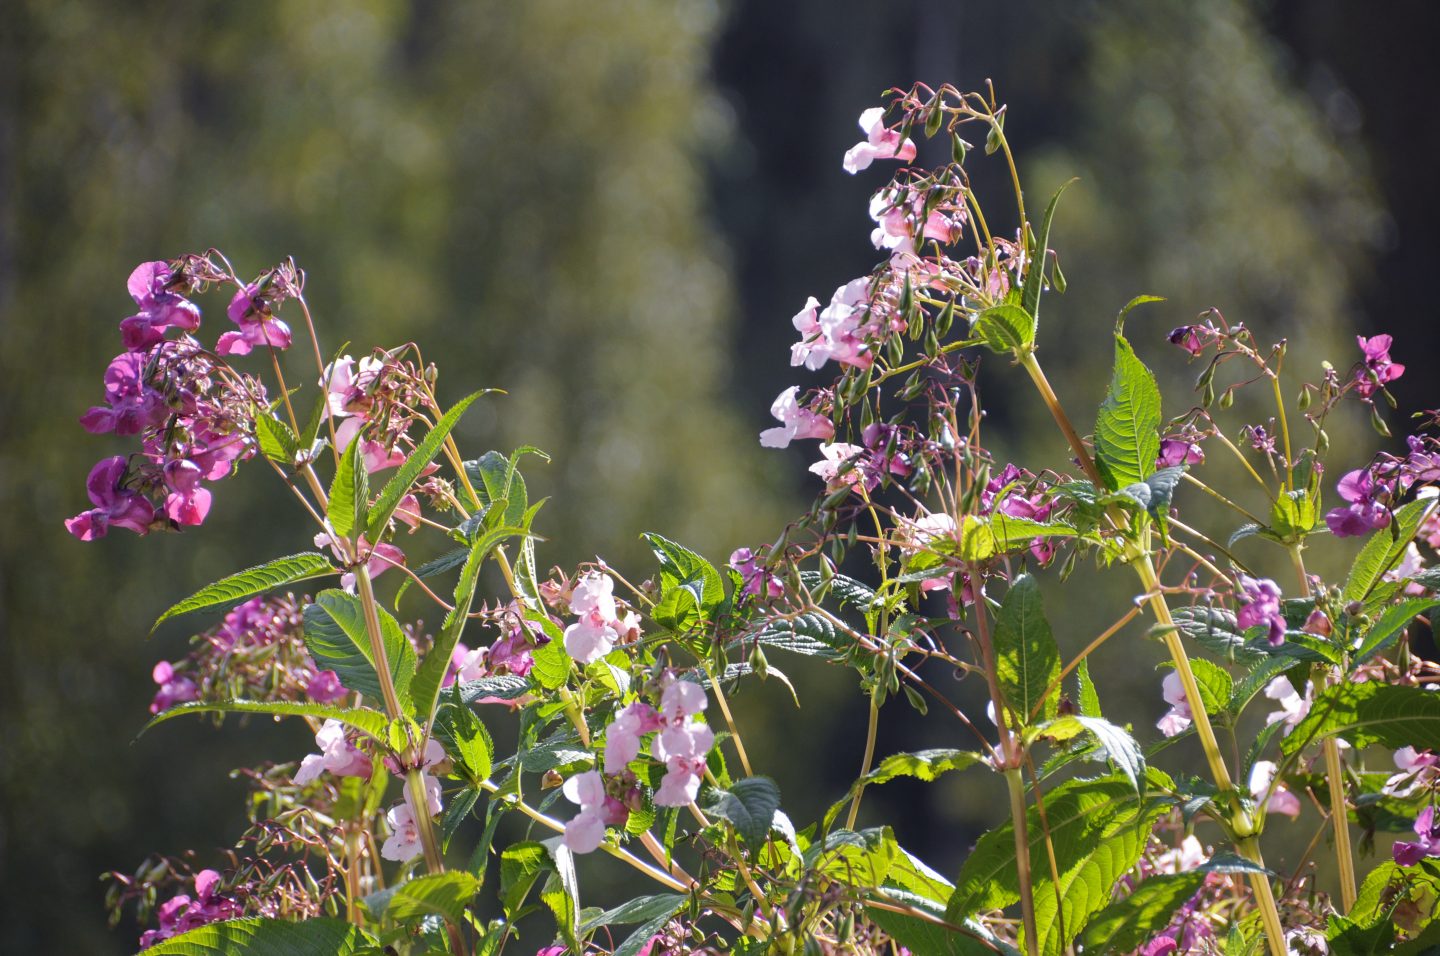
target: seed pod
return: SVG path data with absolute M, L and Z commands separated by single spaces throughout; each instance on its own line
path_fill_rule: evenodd
M 1372 426 L 1378 434 L 1387 438 L 1392 437 L 1392 434 L 1388 426 L 1381 417 L 1377 408 L 1372 403 L 1370 419 Z
M 1310 408 L 1312 401 L 1310 386 L 1308 384 L 1303 387 L 1297 398 L 1296 405 L 1297 409 L 1304 411 Z
M 907 685 L 903 689 L 910 705 L 922 716 L 928 714 L 928 706 L 921 694 L 911 686 Z
M 1232 407 L 1234 403 L 1234 392 L 1233 388 L 1227 388 L 1221 394 L 1219 400 L 1219 405 L 1221 409 L 1228 409 Z

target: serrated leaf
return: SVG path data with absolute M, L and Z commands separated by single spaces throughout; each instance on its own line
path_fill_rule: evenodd
M 1316 695 L 1309 713 L 1281 742 L 1281 751 L 1287 757 L 1295 755 L 1315 740 L 1330 736 L 1342 737 L 1356 748 L 1378 743 L 1394 749 L 1411 745 L 1417 750 L 1440 750 L 1440 694 L 1415 687 L 1389 685 L 1377 682 L 1358 683 L 1345 683 L 1326 688 Z
M 255 417 L 256 439 L 262 454 L 288 471 L 295 467 L 296 455 L 300 447 L 299 439 L 289 425 L 272 414 L 257 409 Z
M 1142 483 L 1154 472 L 1159 453 L 1159 429 L 1162 423 L 1160 396 L 1153 374 L 1138 358 L 1122 333 L 1115 336 L 1115 363 L 1108 392 L 1100 407 L 1095 429 L 1096 466 L 1109 489 L 1117 490 L 1134 483 Z
M 995 935 L 977 921 L 967 920 L 960 924 L 961 931 L 952 930 L 928 920 L 886 909 L 866 908 L 867 917 L 912 953 L 933 956 L 1019 956 L 1019 951 Z M 898 891 L 886 890 L 885 895 L 895 902 L 907 905 L 938 919 L 943 919 L 943 907 L 931 905 L 923 897 Z
M 553 868 L 550 853 L 542 843 L 531 841 L 514 843 L 502 852 L 500 868 L 501 884 L 500 896 L 503 909 L 507 917 L 513 920 L 523 901 L 540 874 Z
M 1224 669 L 1203 658 L 1195 658 L 1190 661 L 1192 672 L 1195 678 L 1201 701 L 1207 712 L 1213 715 L 1226 713 L 1233 694 L 1233 679 Z
M 450 409 L 420 441 L 405 462 L 400 465 L 385 485 L 371 508 L 367 525 L 367 535 L 373 541 L 379 539 L 400 501 L 438 452 L 444 441 L 469 406 L 477 399 L 492 390 L 486 389 L 471 393 Z
M 588 933 L 600 927 L 619 924 L 648 922 L 662 917 L 667 920 L 689 902 L 689 897 L 671 893 L 637 897 L 587 920 L 581 926 L 581 933 Z
M 1066 782 L 1045 795 L 1046 817 L 1061 879 L 1060 890 L 1065 902 L 1065 936 L 1072 936 L 1081 930 L 1088 916 L 1108 904 L 1115 882 L 1138 861 L 1154 821 L 1168 810 L 1172 802 L 1157 792 L 1172 785 L 1167 777 L 1150 768 L 1151 785 L 1142 798 L 1124 775 Z M 1020 900 L 1012 824 L 1006 823 L 982 836 L 961 868 L 956 888 L 946 909 L 946 919 L 952 923 L 980 911 L 1006 907 Z M 1042 926 L 1041 942 L 1048 952 L 1060 938 L 1055 914 L 1055 889 L 1048 876 L 1049 862 L 1037 810 L 1032 806 L 1026 812 L 1037 921 Z
M 689 593 L 703 613 L 707 615 L 724 601 L 723 582 L 717 570 L 701 556 L 657 534 L 647 532 L 641 536 L 650 546 L 661 567 L 662 595 L 677 587 Z
M 1060 197 L 1067 187 L 1078 180 L 1072 178 L 1060 186 L 1049 201 L 1042 218 L 1041 227 L 1030 256 L 1025 278 L 1022 287 L 1021 306 L 1026 313 L 1038 320 L 1039 305 L 1042 291 L 1044 269 L 1047 257 L 1047 248 L 1053 220 Z
M 198 701 L 181 704 L 160 712 L 149 721 L 142 730 L 142 734 L 158 724 L 183 715 L 195 713 L 241 713 L 309 717 L 321 720 L 333 719 L 363 732 L 377 740 L 383 740 L 389 721 L 385 714 L 366 708 L 343 708 L 318 703 L 283 701 L 256 701 L 236 699 L 225 701 Z
M 854 887 L 865 889 L 881 886 L 901 852 L 889 827 L 855 831 L 841 829 L 828 834 L 823 841 L 809 848 L 805 854 L 806 865 Z
M 1022 306 L 1011 304 L 1000 304 L 987 309 L 976 315 L 972 321 L 971 333 L 997 354 L 1008 354 L 1029 349 L 1035 341 L 1036 321 Z
M 1183 635 L 1225 660 L 1248 664 L 1264 660 L 1271 655 L 1265 650 L 1249 646 L 1245 635 L 1240 631 L 1234 613 L 1224 609 L 1203 604 L 1175 609 L 1173 613 L 1174 622 Z
M 464 703 L 471 704 L 486 698 L 492 698 L 502 700 L 514 700 L 525 695 L 530 690 L 530 683 L 524 678 L 512 675 L 502 675 L 482 678 L 460 684 L 459 692 Z
M 1162 874 L 1149 877 L 1097 914 L 1086 927 L 1084 937 L 1085 947 L 1099 951 L 1127 952 L 1136 949 L 1166 928 L 1176 910 L 1200 890 L 1206 874 L 1192 871 L 1178 874 Z
M 1033 541 L 1038 538 L 1073 537 L 1081 535 L 1078 529 L 1058 522 L 1047 523 L 1009 516 L 996 510 L 991 516 L 989 526 L 993 549 L 997 552 L 1007 552 L 1022 548 L 1028 548 Z
M 385 912 L 390 918 L 403 923 L 430 915 L 438 915 L 457 926 L 464 926 L 464 911 L 481 888 L 481 881 L 469 873 L 462 871 L 451 871 L 417 877 L 395 887 Z
M 573 853 L 563 842 L 563 838 L 557 837 L 544 842 L 550 852 L 554 870 L 540 893 L 542 902 L 551 910 L 561 934 L 573 952 L 581 952 L 577 939 L 580 907 L 577 876 L 575 871 Z
M 1271 527 L 1282 540 L 1287 542 L 1300 540 L 1317 526 L 1319 516 L 1316 502 L 1304 488 L 1280 494 L 1272 505 L 1271 520 Z
M 1038 583 L 1033 576 L 1026 574 L 1015 579 L 1005 596 L 995 620 L 994 647 L 996 658 L 996 675 L 1002 694 L 1021 725 L 1028 723 L 1030 714 L 1038 709 L 1042 720 L 1055 715 L 1059 697 L 1045 698 L 1046 692 L 1059 677 L 1061 666 L 1058 649 L 1045 615 Z
M 778 647 L 798 653 L 814 656 L 835 656 L 835 652 L 840 649 L 840 637 L 833 623 L 827 618 L 817 613 L 806 612 L 791 618 L 780 618 L 767 621 L 764 627 L 752 635 L 751 639 L 765 645 Z
M 1234 685 L 1230 698 L 1224 711 L 1233 719 L 1238 717 L 1243 710 L 1269 683 L 1295 666 L 1294 660 L 1282 657 L 1275 657 L 1261 662 L 1251 669 L 1238 684 Z
M 1440 605 L 1440 600 L 1430 599 L 1412 599 L 1387 608 L 1378 621 L 1367 631 L 1355 653 L 1355 662 L 1360 665 L 1387 649 L 1418 615 L 1423 614 Z
M 650 943 L 652 939 L 662 931 L 674 914 L 657 916 L 641 925 L 626 938 L 613 952 L 613 956 L 637 956 Z
M 306 646 L 320 669 L 334 670 L 344 686 L 373 700 L 383 700 L 361 601 L 356 595 L 335 589 L 328 589 L 317 594 L 315 602 L 304 609 L 304 635 Z M 409 702 L 408 690 L 416 670 L 414 649 L 394 617 L 378 606 L 376 610 L 393 684 L 403 706 Z
M 542 688 L 548 690 L 555 690 L 565 685 L 569 677 L 572 659 L 565 649 L 563 641 L 552 638 L 549 642 L 535 649 L 532 653 L 533 666 L 529 676 Z
M 881 784 L 900 777 L 912 777 L 931 783 L 947 772 L 964 769 L 984 761 L 984 756 L 976 752 L 950 749 L 928 749 L 919 751 L 893 754 L 880 761 L 863 779 L 867 785 Z
M 1098 693 L 1089 672 L 1088 658 L 1083 658 L 1076 670 L 1078 690 L 1077 700 L 1079 713 L 1084 716 L 1091 717 L 1102 717 L 1102 712 Z
M 1397 567 L 1408 544 L 1414 537 L 1423 518 L 1435 505 L 1434 499 L 1417 499 L 1397 509 L 1390 525 L 1373 532 L 1356 558 L 1343 589 L 1343 602 L 1364 601 L 1386 573 Z
M 151 633 L 168 619 L 196 610 L 223 604 L 230 604 L 271 589 L 300 581 L 338 573 L 326 556 L 311 551 L 275 559 L 271 562 L 234 573 L 198 591 L 165 611 L 152 625 Z
M 728 790 L 717 791 L 713 794 L 710 812 L 732 823 L 740 837 L 753 848 L 763 844 L 769 832 L 775 812 L 780 807 L 780 791 L 774 781 L 767 777 L 760 776 L 746 778 L 735 782 Z
M 327 519 L 337 536 L 348 541 L 353 540 L 356 527 L 364 527 L 363 514 L 368 496 L 366 467 L 361 453 L 362 439 L 357 434 L 342 454 L 328 493 L 327 506 Z
M 468 706 L 451 704 L 442 708 L 435 722 L 435 734 L 444 744 L 448 752 L 457 759 L 470 782 L 477 785 L 487 780 L 491 773 L 494 757 L 494 744 L 482 721 Z
M 317 918 L 298 921 L 253 917 L 211 923 L 166 940 L 144 951 L 147 956 L 350 956 L 364 947 L 375 946 L 374 941 L 359 929 L 343 920 L 331 918 Z

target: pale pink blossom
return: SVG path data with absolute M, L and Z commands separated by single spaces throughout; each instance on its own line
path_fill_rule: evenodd
M 566 847 L 575 853 L 591 853 L 603 842 L 606 830 L 606 806 L 607 796 L 604 779 L 598 771 L 591 770 L 573 776 L 565 781 L 562 791 L 566 798 L 580 806 L 580 812 L 566 824 L 563 840 Z
M 1277 702 L 1280 709 L 1269 714 L 1267 718 L 1267 724 L 1282 722 L 1286 725 L 1281 735 L 1288 735 L 1294 728 L 1310 712 L 1313 685 L 1307 681 L 1304 697 L 1300 695 L 1286 676 L 1280 676 L 1269 682 L 1264 691 L 1265 696 Z
M 1399 772 L 1388 778 L 1382 789 L 1384 793 L 1398 797 L 1406 797 L 1419 790 L 1433 788 L 1440 780 L 1440 759 L 1429 751 L 1417 751 L 1413 746 L 1406 746 L 1395 751 L 1393 758 Z
M 328 771 L 338 777 L 351 776 L 369 778 L 371 770 L 371 760 L 345 737 L 345 726 L 336 720 L 327 720 L 314 736 L 321 753 L 306 755 L 294 776 L 294 783 L 303 786 L 318 778 L 323 771 Z
M 1165 737 L 1173 737 L 1187 729 L 1192 723 L 1192 712 L 1184 690 L 1183 683 L 1178 672 L 1171 670 L 1162 681 L 1162 694 L 1165 701 L 1171 705 L 1171 709 L 1157 722 L 1157 726 Z
M 695 799 L 705 767 L 705 756 L 714 744 L 714 732 L 702 722 L 692 720 L 693 716 L 705 709 L 708 701 L 704 690 L 697 684 L 672 678 L 662 693 L 660 713 L 661 730 L 651 743 L 651 755 L 666 765 L 667 772 L 655 794 L 654 801 L 658 806 L 685 806 Z
M 858 457 L 865 453 L 865 448 L 852 444 L 835 442 L 819 446 L 823 459 L 811 465 L 808 470 L 826 482 L 827 487 L 835 490 L 846 485 L 856 486 L 860 483 L 861 477 Z M 856 465 L 843 475 L 838 472 L 848 461 Z
M 869 167 L 875 159 L 896 159 L 906 163 L 916 157 L 916 144 L 908 138 L 902 139 L 899 131 L 887 129 L 884 122 L 885 110 L 879 106 L 864 111 L 859 118 L 858 124 L 867 137 L 845 153 L 842 167 L 848 172 L 854 174 Z
M 613 595 L 613 580 L 607 575 L 597 572 L 589 572 L 581 577 L 575 585 L 570 603 L 570 610 L 579 616 L 579 620 L 567 627 L 564 636 L 565 648 L 572 658 L 582 664 L 588 664 L 608 654 L 619 639 L 621 622 L 617 618 L 617 610 Z
M 386 859 L 402 862 L 409 860 L 420 854 L 423 848 L 419 833 L 413 802 L 407 786 L 404 800 L 387 810 L 386 819 L 392 834 L 381 847 L 380 855 Z M 426 812 L 432 817 L 442 810 L 441 788 L 438 780 L 431 776 L 425 775 Z
M 1286 789 L 1284 785 L 1274 782 L 1278 767 L 1273 761 L 1261 760 L 1253 764 L 1248 782 L 1249 790 L 1254 798 L 1265 803 L 1268 812 L 1279 813 L 1294 818 L 1298 817 L 1301 807 L 1298 797 Z
M 1209 856 L 1200 842 L 1194 835 L 1188 835 L 1182 840 L 1181 845 L 1157 856 L 1154 862 L 1156 872 L 1160 873 L 1177 874 L 1193 870 L 1207 862 Z
M 377 577 L 391 567 L 405 565 L 405 556 L 402 550 L 395 545 L 382 542 L 372 546 L 364 535 L 360 535 L 357 544 L 357 551 L 360 556 L 365 558 L 367 571 L 372 579 Z M 349 562 L 341 539 L 328 532 L 319 532 L 313 538 L 316 548 L 329 547 L 337 560 L 343 563 Z M 347 590 L 353 588 L 355 581 L 354 572 L 347 572 L 341 576 L 341 586 Z
M 638 756 L 641 745 L 641 736 L 661 728 L 661 718 L 649 705 L 642 702 L 635 702 L 625 708 L 607 728 L 605 748 L 605 772 L 610 775 L 624 772 L 626 766 Z
M 827 440 L 834 437 L 834 429 L 830 420 L 800 405 L 798 401 L 799 386 L 792 386 L 780 394 L 772 405 L 771 413 L 782 425 L 761 431 L 760 442 L 763 447 L 786 448 L 792 440 L 814 438 Z

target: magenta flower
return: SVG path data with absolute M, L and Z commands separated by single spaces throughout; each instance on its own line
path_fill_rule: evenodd
M 1386 333 L 1369 338 L 1357 336 L 1357 342 L 1362 352 L 1364 365 L 1356 373 L 1354 381 L 1357 393 L 1366 401 L 1372 400 L 1372 395 L 1386 384 L 1399 378 L 1405 370 L 1405 366 L 1392 361 L 1389 354 L 1389 349 L 1392 343 L 1392 337 Z
M 783 593 L 783 584 L 759 562 L 751 549 L 742 547 L 732 552 L 727 564 L 742 576 L 744 593 L 752 595 L 766 595 L 770 597 L 780 597 Z
M 885 110 L 879 106 L 863 111 L 858 121 L 861 130 L 865 132 L 866 139 L 852 147 L 844 156 L 843 167 L 847 172 L 854 174 L 869 167 L 875 159 L 895 159 L 906 162 L 914 159 L 916 155 L 916 144 L 908 138 L 902 139 L 898 131 L 887 129 L 884 123 Z
M 1268 639 L 1272 646 L 1278 646 L 1284 642 L 1286 623 L 1282 613 L 1280 601 L 1282 593 L 1278 585 L 1271 579 L 1257 579 L 1241 574 L 1239 578 L 1241 606 L 1236 616 L 1238 626 L 1243 629 L 1265 624 L 1268 628 Z
M 333 703 L 343 699 L 348 693 L 347 689 L 341 683 L 335 671 L 331 670 L 323 670 L 315 674 L 309 681 L 306 687 L 306 695 L 318 703 Z
M 791 386 L 780 394 L 771 407 L 771 413 L 782 424 L 778 427 L 770 428 L 760 432 L 760 442 L 763 447 L 786 448 L 792 440 L 815 438 L 825 440 L 834 438 L 834 429 L 830 420 L 800 405 L 798 401 L 798 386 Z
M 141 937 L 140 944 L 144 949 L 172 937 L 212 922 L 236 918 L 242 915 L 243 909 L 239 903 L 219 895 L 218 889 L 221 878 L 217 871 L 206 869 L 196 874 L 194 881 L 196 892 L 195 899 L 181 893 L 157 907 L 159 929 L 146 931 Z
M 1376 481 L 1372 468 L 1349 471 L 1337 484 L 1337 491 L 1342 499 L 1349 503 L 1346 507 L 1333 509 L 1325 514 L 1326 525 L 1336 537 L 1357 536 L 1388 526 L 1391 512 L 1379 498 L 1389 490 L 1381 483 Z
M 66 520 L 65 527 L 81 541 L 91 541 L 105 536 L 112 525 L 129 529 L 141 535 L 147 534 L 155 517 L 154 510 L 149 502 L 136 492 L 121 487 L 127 471 L 127 461 L 122 455 L 102 460 L 95 465 L 87 480 L 87 492 L 95 508 Z
M 1403 866 L 1415 865 L 1427 857 L 1440 857 L 1440 827 L 1435 820 L 1435 807 L 1431 805 L 1422 810 L 1415 821 L 1413 827 L 1419 839 L 1415 842 L 1396 841 L 1392 848 L 1393 858 L 1396 864 Z
M 172 460 L 164 466 L 165 484 L 171 490 L 165 501 L 165 511 L 168 517 L 179 525 L 199 525 L 204 521 L 211 504 L 212 494 L 201 486 L 202 471 L 199 466 L 189 460 Z
M 161 341 L 167 328 L 176 327 L 186 331 L 198 330 L 202 315 L 196 304 L 169 289 L 176 277 L 167 262 L 161 261 L 141 263 L 131 274 L 127 283 L 127 289 L 139 308 L 139 312 L 121 321 L 122 342 L 127 351 L 142 352 Z
M 164 421 L 170 411 L 160 393 L 145 382 L 144 372 L 149 357 L 143 353 L 124 352 L 111 362 L 104 375 L 106 405 L 91 407 L 80 420 L 83 427 L 92 434 L 112 432 L 122 436 L 138 434 L 147 427 L 157 425 Z
M 257 284 L 253 283 L 236 292 L 227 309 L 227 315 L 239 328 L 239 332 L 227 332 L 220 336 L 215 351 L 221 355 L 247 355 L 255 347 L 266 346 L 278 349 L 287 349 L 291 343 L 291 332 L 288 326 L 272 314 L 269 300 L 261 294 Z
M 307 755 L 302 761 L 294 776 L 295 785 L 303 786 L 318 778 L 323 771 L 328 771 L 337 777 L 352 776 L 368 779 L 371 772 L 371 759 L 346 738 L 344 725 L 335 720 L 327 720 L 315 734 L 315 739 L 321 753 Z
M 198 700 L 199 694 L 197 686 L 189 677 L 176 674 L 174 667 L 170 662 L 159 661 L 152 670 L 152 678 L 159 687 L 150 706 L 150 713 L 158 714 L 178 704 Z
M 1213 328 L 1207 325 L 1180 326 L 1172 330 L 1167 337 L 1169 342 L 1185 350 L 1195 357 L 1200 356 L 1208 345 L 1217 340 L 1218 336 Z
M 1204 463 L 1204 451 L 1198 443 L 1176 438 L 1168 438 L 1162 440 L 1160 444 L 1160 454 L 1156 463 L 1160 468 Z

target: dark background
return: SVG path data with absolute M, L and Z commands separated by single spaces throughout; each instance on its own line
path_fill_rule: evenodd
M 803 453 L 761 453 L 754 441 L 777 391 L 820 378 L 788 368 L 791 313 L 875 264 L 864 205 L 883 174 L 845 175 L 839 157 L 860 136 L 854 118 L 892 84 L 995 81 L 1033 201 L 1075 175 L 1054 233 L 1071 289 L 1049 309 L 1043 355 L 1061 393 L 1082 409 L 1097 400 L 1106 357 L 1086 344 L 1135 293 L 1167 295 L 1131 327 L 1174 401 L 1183 403 L 1189 375 L 1160 337 L 1207 306 L 1292 344 L 1292 367 L 1307 375 L 1322 354 L 1348 363 L 1354 333 L 1392 332 L 1411 372 L 1396 385 L 1402 412 L 1437 405 L 1427 361 L 1438 349 L 1429 288 L 1435 259 L 1436 13 L 1432 3 L 1276 2 L 1149 0 L 1068 3 L 646 2 L 367 0 L 196 4 L 13 0 L 0 7 L 0 856 L 0 951 L 128 953 L 135 930 L 105 931 L 98 872 L 133 867 L 147 852 L 225 846 L 242 819 L 232 767 L 305 753 L 307 739 L 294 727 L 174 725 L 131 743 L 146 715 L 152 663 L 183 652 L 184 626 L 144 641 L 149 620 L 176 599 L 223 573 L 299 547 L 283 497 L 255 467 L 218 487 L 210 522 L 186 535 L 76 543 L 60 522 L 84 507 L 84 474 L 121 442 L 86 435 L 74 421 L 98 396 L 134 263 L 216 244 L 252 273 L 291 253 L 305 266 L 326 341 L 389 345 L 412 338 L 441 363 L 445 396 L 492 384 L 512 393 L 467 418 L 461 442 L 472 451 L 532 442 L 555 455 L 531 480 L 547 504 L 542 564 L 570 564 L 598 553 L 644 576 L 637 531 L 654 528 L 721 560 L 734 546 L 767 541 L 812 491 Z M 772 681 L 739 703 L 758 771 L 775 774 L 800 825 L 846 788 L 859 762 L 864 707 L 849 678 L 779 660 L 802 691 L 798 716 Z M 871 820 L 900 819 L 900 839 L 949 871 L 986 824 L 999 789 L 980 773 L 921 788 L 892 784 L 868 797 Z M 1059 465 L 1064 456 L 1032 400 L 994 368 L 991 440 L 1024 460 Z M 1095 660 L 1108 714 L 1148 725 L 1162 712 L 1152 660 L 1115 641 Z M 1046 590 L 1063 649 L 1073 654 L 1129 595 L 1097 602 L 1091 582 Z M 956 744 L 953 726 L 886 709 L 880 751 Z M 977 156 L 976 182 L 1004 188 Z

